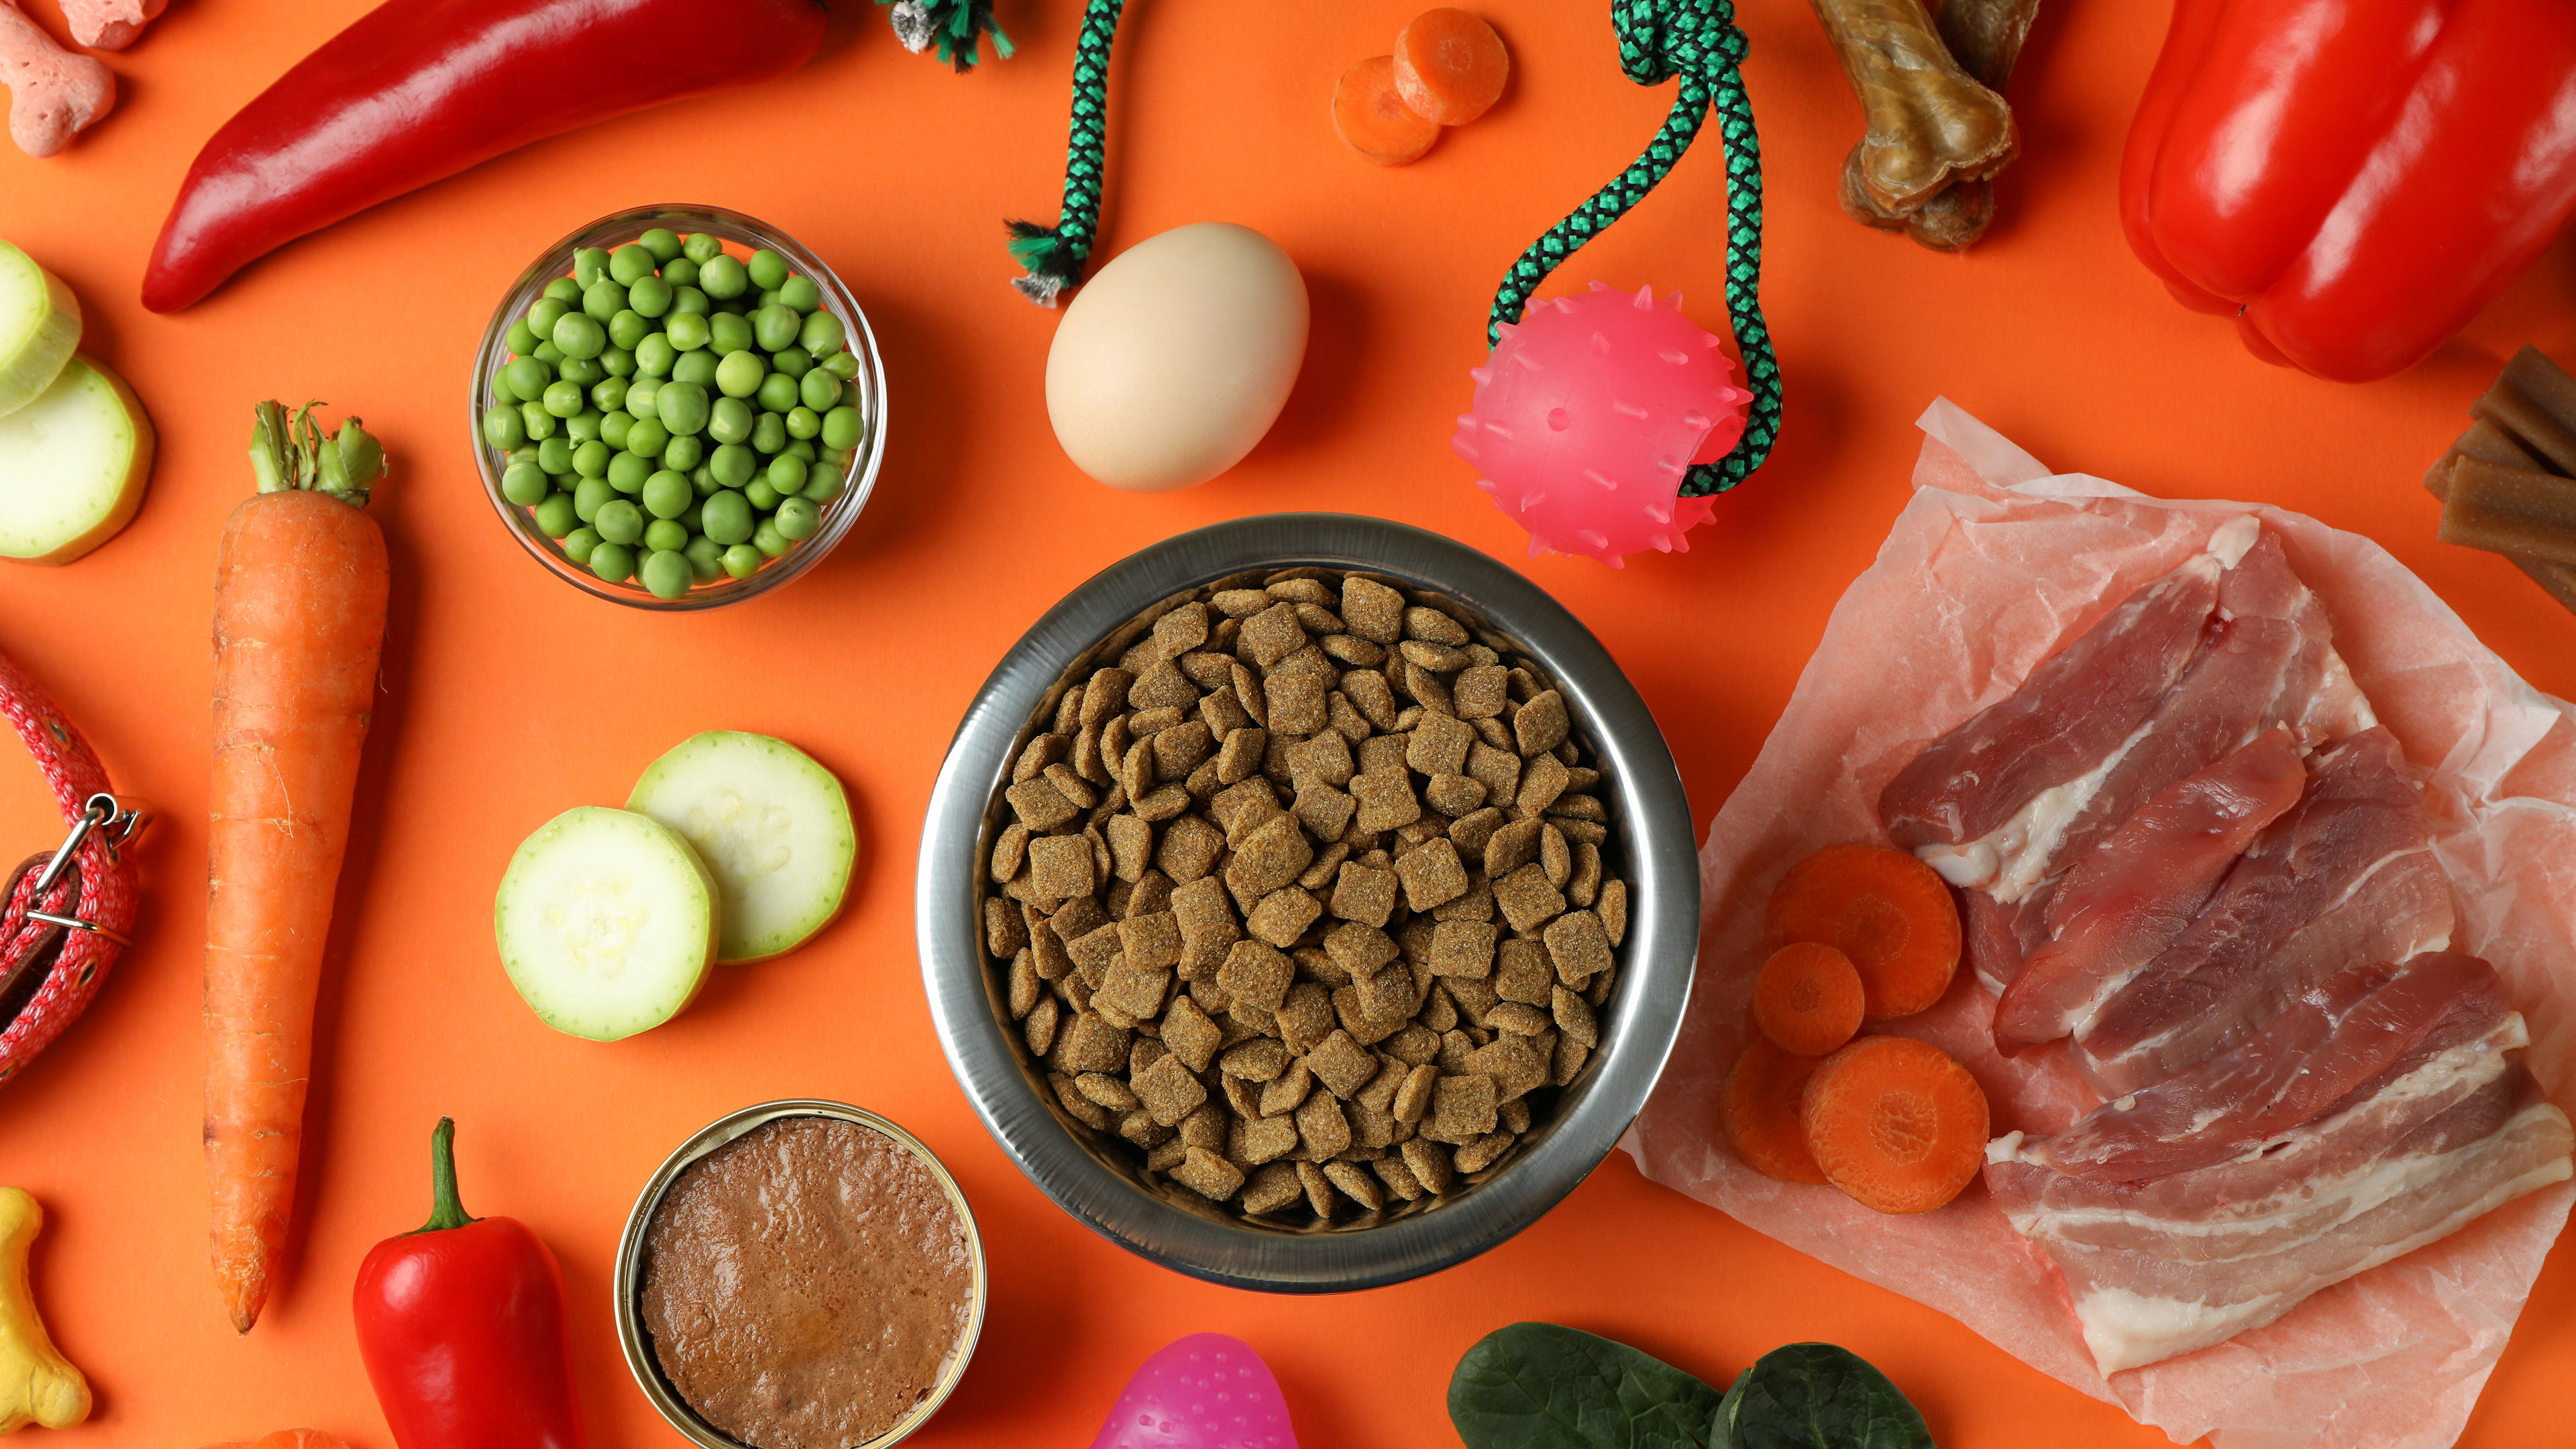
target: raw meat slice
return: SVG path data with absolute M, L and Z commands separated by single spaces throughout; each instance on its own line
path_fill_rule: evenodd
M 2276 724 L 2248 744 L 2160 793 L 2072 861 L 2045 904 L 2046 943 L 2030 955 L 2001 998 L 1994 1025 L 1998 1045 L 2008 1053 L 2066 1035 L 2185 930 L 2255 835 L 2298 801 L 2307 777 L 2289 728 Z
M 2392 1090 L 2246 1160 L 2140 1183 L 2085 1182 L 2024 1159 L 2029 1146 L 2013 1133 L 1990 1145 L 1987 1185 L 2014 1226 L 2060 1268 L 2088 1348 L 2103 1374 L 2160 1362 L 2270 1322 L 2322 1289 L 2437 1240 L 2510 1200 L 2569 1177 L 2576 1135 L 2519 1062 L 2507 1062 L 2495 1078 L 2462 1093 L 2463 1077 L 2422 1095 Z
M 2047 940 L 2045 912 L 2052 885 L 2043 884 L 2036 892 L 2014 903 L 2000 902 L 1983 890 L 1953 890 L 1963 909 L 1963 957 L 1982 983 L 1998 995 L 2005 991 L 2023 968 L 2028 956 Z
M 2493 968 L 2477 958 L 2443 951 L 2402 963 L 2353 967 L 2330 978 L 2249 1040 L 2186 1071 L 2096 1110 L 2062 1133 L 2026 1145 L 2024 1158 L 2093 1181 L 2137 1181 L 2205 1168 L 2258 1154 L 2273 1138 L 2391 1091 L 2423 1091 L 2430 1082 L 2500 1070 L 2501 1052 L 2523 1047 L 2529 1037 Z
M 2392 734 L 2374 726 L 2320 756 L 2300 803 L 2264 829 L 2176 942 L 2135 975 L 2075 1029 L 2077 1065 L 2107 1098 L 2133 1092 L 2235 1046 L 2265 1026 L 2324 977 L 2354 963 L 2403 960 L 2447 947 L 2455 918 L 2448 882 L 2434 858 L 2425 814 Z

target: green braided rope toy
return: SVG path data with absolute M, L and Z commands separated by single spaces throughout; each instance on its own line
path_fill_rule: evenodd
M 1499 340 L 1501 324 L 1518 321 L 1533 291 L 1574 251 L 1629 211 L 1674 168 L 1714 109 L 1725 148 L 1728 181 L 1726 301 L 1753 396 L 1744 433 L 1735 448 L 1715 463 L 1692 466 L 1678 492 L 1683 496 L 1704 496 L 1733 488 L 1765 461 L 1776 439 L 1783 410 L 1779 368 L 1758 300 L 1762 222 L 1762 185 L 1758 134 L 1739 70 L 1749 48 L 1728 0 L 1609 0 L 1624 73 L 1641 86 L 1679 77 L 1679 90 L 1664 125 L 1634 163 L 1531 245 L 1513 264 L 1496 295 L 1489 317 L 1489 342 Z M 1108 71 L 1112 39 L 1126 0 L 1088 0 L 1077 44 L 1066 177 L 1059 221 L 1052 229 L 1017 219 L 1008 223 L 1010 252 L 1027 273 L 1012 283 L 1028 299 L 1052 308 L 1065 288 L 1079 284 L 1096 239 L 1104 163 Z

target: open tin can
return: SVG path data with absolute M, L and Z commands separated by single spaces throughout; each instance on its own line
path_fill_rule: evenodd
M 843 1103 L 817 1099 L 788 1099 L 760 1103 L 724 1116 L 693 1135 L 663 1161 L 641 1190 L 621 1237 L 613 1278 L 619 1339 L 629 1368 L 648 1399 L 677 1432 L 702 1449 L 754 1449 L 713 1426 L 682 1397 L 665 1376 L 644 1323 L 640 1304 L 647 1261 L 647 1235 L 667 1192 L 688 1168 L 735 1140 L 772 1121 L 802 1117 L 832 1118 L 866 1127 L 895 1142 L 922 1163 L 941 1186 L 961 1222 L 972 1259 L 971 1299 L 967 1319 L 936 1383 L 910 1412 L 883 1434 L 850 1449 L 887 1449 L 912 1435 L 935 1415 L 963 1376 L 977 1344 L 989 1300 L 988 1268 L 979 1228 L 964 1193 L 934 1153 L 900 1126 L 871 1112 Z

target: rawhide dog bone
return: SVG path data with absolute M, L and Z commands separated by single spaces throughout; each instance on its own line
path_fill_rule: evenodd
M 1862 179 L 1864 140 L 1848 154 L 1838 195 L 1844 210 L 1854 219 L 1881 230 L 1905 230 L 1918 244 L 1937 251 L 1960 251 L 1983 236 L 1994 215 L 1994 199 L 1990 177 L 1957 181 L 1940 190 L 1909 214 L 1889 209 L 1870 194 Z M 1999 94 L 2009 79 L 2038 8 L 2039 0 L 1949 0 L 1936 15 L 1939 33 L 1952 58 L 1984 87 Z

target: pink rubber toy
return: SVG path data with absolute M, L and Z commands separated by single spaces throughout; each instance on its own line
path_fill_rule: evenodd
M 1505 324 L 1486 366 L 1470 371 L 1476 385 L 1472 410 L 1459 418 L 1452 450 L 1481 471 L 1476 485 L 1531 532 L 1531 555 L 1547 550 L 1589 555 L 1615 568 L 1644 548 L 1687 552 L 1686 531 L 1712 516 L 1713 499 L 1678 497 L 1688 464 L 1721 459 L 1742 435 L 1750 393 L 1738 386 L 1720 340 L 1682 315 L 1679 292 L 1659 307 L 1649 286 L 1631 296 L 1595 282 L 1587 294 L 1532 302 L 1519 325 Z
M 1180 1338 L 1152 1355 L 1130 1379 L 1091 1449 L 1298 1449 L 1284 1397 L 1269 1368 L 1249 1345 L 1226 1334 L 1202 1333 Z

